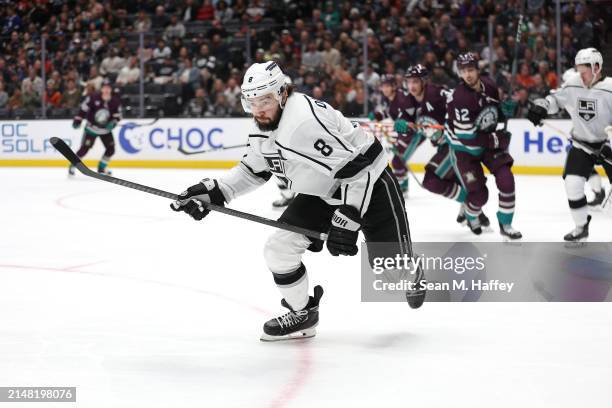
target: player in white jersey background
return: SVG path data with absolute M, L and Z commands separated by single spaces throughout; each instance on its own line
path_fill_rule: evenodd
M 572 146 L 567 155 L 563 176 L 570 209 L 576 228 L 563 238 L 567 241 L 581 241 L 588 237 L 591 217 L 588 213 L 587 201 L 584 191 L 585 183 L 592 173 L 594 166 L 599 163 L 603 166 L 610 181 L 612 184 L 612 166 L 604 160 L 612 160 L 612 151 L 608 140 L 610 136 L 612 123 L 612 79 L 602 75 L 603 61 L 601 53 L 593 48 L 579 50 L 575 58 L 575 64 L 578 75 L 570 76 L 564 84 L 545 98 L 535 100 L 528 113 L 528 117 L 536 126 L 540 126 L 547 115 L 556 113 L 561 109 L 565 109 L 571 117 L 573 128 L 571 132 Z
M 392 253 L 412 255 L 412 245 L 404 201 L 398 182 L 389 168 L 382 146 L 374 136 L 327 104 L 295 91 L 286 83 L 281 68 L 274 62 L 254 64 L 246 71 L 241 89 L 244 110 L 253 114 L 254 121 L 249 133 L 247 152 L 239 164 L 217 180 L 206 179 L 188 188 L 172 206 L 175 211 L 184 211 L 199 221 L 209 213 L 202 201 L 224 206 L 233 199 L 262 185 L 274 175 L 286 185 L 289 190 L 298 193 L 279 219 L 295 226 L 328 233 L 327 248 L 332 255 L 356 255 L 358 235 L 361 229 L 367 243 L 384 242 Z M 264 258 L 283 297 L 282 304 L 289 312 L 265 323 L 262 340 L 271 341 L 314 336 L 318 318 L 318 307 L 323 291 L 319 285 L 314 287 L 314 296 L 309 296 L 308 276 L 301 256 L 308 250 L 316 252 L 323 250 L 323 242 L 293 232 L 278 230 L 270 236 L 264 247 Z M 405 293 L 410 307 L 417 308 L 424 302 L 425 292 L 418 290 Z M 420 267 L 412 277 L 415 282 L 424 279 Z M 375 257 L 374 250 L 368 250 L 369 258 Z

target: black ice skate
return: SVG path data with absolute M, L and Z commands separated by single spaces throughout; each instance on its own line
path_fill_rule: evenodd
M 110 175 L 108 176 L 112 175 L 112 172 L 106 168 L 98 168 L 98 173 L 108 175 Z
M 75 170 L 75 166 L 71 165 L 70 164 L 68 171 L 69 178 L 70 177 L 75 176 L 76 171 Z
M 577 227 L 572 231 L 564 236 L 564 240 L 568 242 L 583 242 L 588 238 L 589 234 L 589 224 L 591 220 L 591 215 L 587 215 L 587 222 L 583 226 Z
M 268 321 L 263 325 L 264 332 L 261 337 L 261 341 L 276 341 L 315 337 L 316 333 L 316 329 L 319 319 L 318 306 L 323 293 L 323 288 L 318 285 L 314 287 L 314 297 L 311 296 L 308 303 L 304 309 L 296 311 L 292 310 L 284 298 L 281 302 L 281 305 L 289 309 L 288 313 Z
M 522 233 L 517 230 L 514 229 L 511 224 L 503 224 L 499 223 L 500 230 L 500 234 L 501 234 L 504 241 L 513 241 L 518 240 L 522 238 Z
M 479 217 L 472 220 L 471 221 L 468 217 L 467 220 L 467 224 L 471 231 L 473 233 L 476 235 L 480 235 L 482 232 L 482 225 L 481 227 L 480 217 Z
M 456 220 L 456 222 L 462 225 L 464 225 L 467 221 L 467 219 L 465 213 L 465 205 L 463 204 L 461 204 L 459 213 L 458 214 Z
M 488 217 L 483 213 L 485 212 L 481 212 L 479 215 L 479 221 L 482 227 L 485 228 L 489 228 L 490 226 L 490 221 Z
M 594 207 L 598 206 L 602 204 L 605 198 L 605 193 L 603 189 L 598 192 L 595 192 L 595 195 L 593 199 L 587 203 L 589 207 Z

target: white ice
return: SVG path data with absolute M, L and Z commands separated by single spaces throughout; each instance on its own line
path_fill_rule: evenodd
M 169 210 L 169 200 L 80 176 L 68 181 L 65 168 L 25 169 L 1 168 L 0 175 L 0 386 L 77 386 L 77 407 L 383 407 L 392 406 L 415 407 L 603 407 L 612 405 L 612 306 L 608 303 L 426 303 L 420 310 L 411 310 L 404 304 L 360 303 L 359 257 L 336 259 L 324 252 L 305 256 L 311 280 L 325 287 L 317 338 L 289 343 L 260 343 L 262 322 L 282 312 L 278 293 L 262 257 L 262 246 L 271 228 L 214 213 L 201 223 Z M 560 177 L 521 176 L 517 178 L 517 210 L 514 224 L 529 241 L 558 241 L 573 227 Z M 475 237 L 454 222 L 458 205 L 422 191 L 414 183 L 407 204 L 414 241 L 468 241 Z M 176 192 L 218 171 L 115 169 L 115 176 Z M 269 203 L 278 197 L 273 182 L 234 203 L 231 207 L 277 218 Z M 598 211 L 591 224 L 591 240 L 611 240 L 612 217 Z M 493 222 L 497 204 L 495 186 L 491 183 L 492 198 L 486 209 Z M 481 240 L 500 240 L 496 232 L 483 235 Z M 70 404 L 44 404 L 40 406 L 74 406 Z

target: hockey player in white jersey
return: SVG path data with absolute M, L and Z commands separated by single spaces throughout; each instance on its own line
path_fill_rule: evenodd
M 589 207 L 596 208 L 604 202 L 605 196 L 605 192 L 602 185 L 602 178 L 597 172 L 594 168 L 591 174 L 588 179 L 587 183 L 593 194 L 593 199 L 587 202 Z M 573 66 L 564 72 L 562 76 L 562 86 L 573 77 L 576 76 L 580 76 L 580 75 Z
M 280 221 L 321 232 L 328 232 L 327 247 L 332 255 L 356 255 L 358 251 L 357 243 L 359 231 L 363 232 L 367 243 L 384 242 L 397 253 L 412 255 L 412 246 L 404 201 L 397 181 L 390 170 L 382 147 L 376 138 L 327 104 L 295 91 L 286 83 L 280 67 L 274 62 L 254 64 L 246 71 L 241 89 L 244 110 L 253 114 L 254 122 L 249 132 L 247 152 L 238 165 L 216 180 L 206 179 L 188 188 L 172 206 L 175 211 L 184 211 L 199 221 L 209 213 L 202 201 L 224 206 L 233 199 L 262 185 L 273 175 L 282 180 L 289 190 L 298 193 L 280 217 Z M 320 286 L 314 286 L 314 297 L 308 294 L 309 285 L 307 271 L 301 259 L 306 250 L 320 252 L 324 243 L 293 232 L 278 230 L 270 236 L 264 247 L 264 257 L 283 298 L 281 304 L 290 311 L 265 323 L 262 341 L 272 341 L 314 336 L 319 315 L 318 308 L 323 291 Z M 405 293 L 409 304 L 413 308 L 421 307 L 426 293 L 421 289 Z M 424 277 L 420 267 L 412 277 L 413 282 L 420 282 Z
M 578 75 L 569 76 L 568 80 L 558 89 L 545 98 L 535 100 L 528 113 L 528 119 L 539 127 L 548 114 L 553 114 L 564 108 L 569 114 L 573 124 L 572 135 L 572 146 L 567 155 L 563 176 L 570 209 L 576 228 L 563 238 L 567 241 L 581 241 L 588 238 L 591 217 L 588 213 L 587 201 L 584 192 L 584 187 L 596 164 L 602 164 L 609 179 L 612 183 L 612 166 L 604 160 L 612 160 L 612 152 L 608 141 L 609 135 L 607 130 L 612 124 L 612 78 L 602 76 L 603 57 L 595 48 L 587 48 L 579 51 L 575 58 L 575 64 Z

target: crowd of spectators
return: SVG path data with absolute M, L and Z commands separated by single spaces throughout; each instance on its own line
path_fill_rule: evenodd
M 50 117 L 70 116 L 78 106 L 82 97 L 99 89 L 104 77 L 110 77 L 122 95 L 127 114 L 138 115 L 140 79 L 143 75 L 147 114 L 196 117 L 241 116 L 240 85 L 247 62 L 278 61 L 298 91 L 309 93 L 352 116 L 364 115 L 366 96 L 370 110 L 380 102 L 379 84 L 382 75 L 393 74 L 400 85 L 403 72 L 410 64 L 422 63 L 428 67 L 432 81 L 453 87 L 458 80 L 453 62 L 458 53 L 470 50 L 480 54 L 482 68 L 492 75 L 502 90 L 508 89 L 514 52 L 517 16 L 521 0 L 379 0 L 375 1 L 201 0 L 130 1 L 58 0 L 18 1 L 0 1 L 0 117 L 40 116 L 43 98 Z M 519 102 L 519 116 L 524 114 L 528 99 L 544 95 L 561 84 L 557 73 L 556 30 L 562 30 L 561 63 L 564 70 L 572 66 L 576 51 L 587 46 L 606 47 L 607 28 L 605 22 L 611 11 L 597 3 L 562 2 L 562 27 L 555 26 L 553 2 L 547 0 L 541 9 L 527 13 L 518 50 L 518 69 L 513 97 Z M 493 28 L 492 48 L 488 43 L 489 22 Z M 139 54 L 139 33 L 143 33 L 144 47 Z M 367 46 L 367 61 L 364 65 L 364 50 Z

